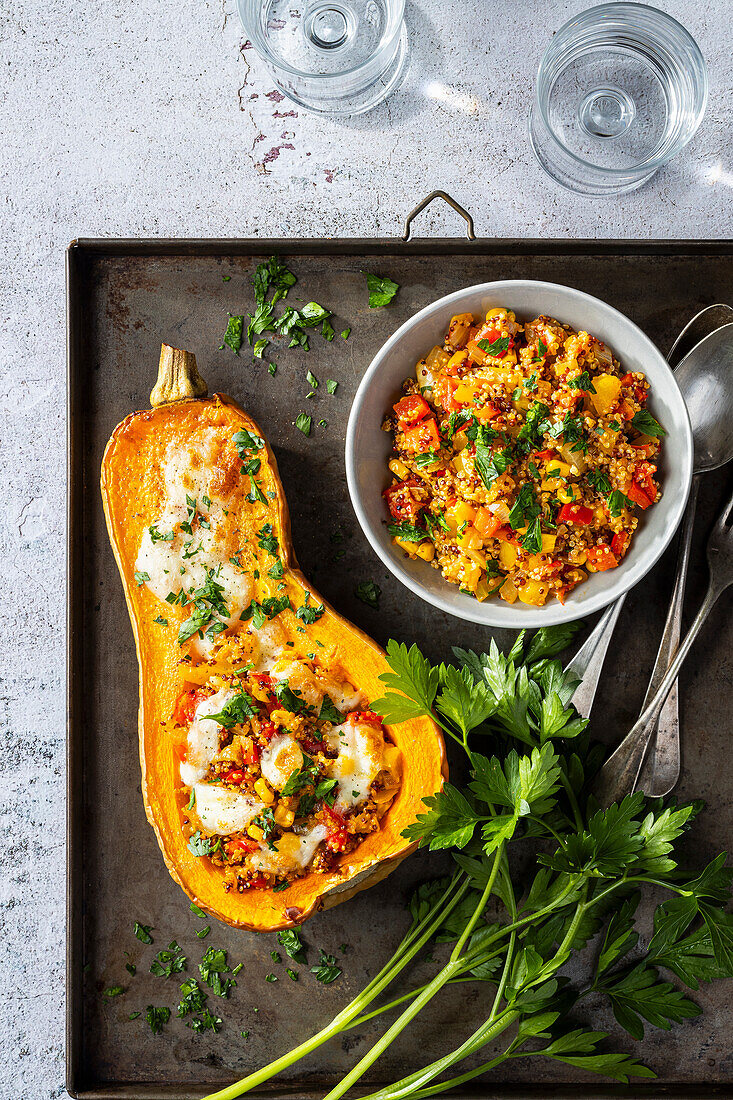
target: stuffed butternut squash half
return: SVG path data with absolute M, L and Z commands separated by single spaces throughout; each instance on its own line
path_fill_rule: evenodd
M 201 908 L 233 926 L 268 932 L 293 925 L 385 878 L 414 847 L 401 834 L 420 810 L 423 797 L 440 789 L 446 774 L 444 747 L 438 727 L 426 717 L 385 728 L 369 703 L 383 693 L 378 676 L 388 668 L 381 648 L 326 604 L 299 571 L 291 543 L 288 510 L 273 454 L 256 423 L 228 397 L 207 394 L 192 355 L 164 345 L 150 410 L 133 413 L 116 428 L 104 453 L 101 487 L 109 534 L 122 579 L 136 642 L 140 674 L 139 741 L 144 805 L 171 875 Z

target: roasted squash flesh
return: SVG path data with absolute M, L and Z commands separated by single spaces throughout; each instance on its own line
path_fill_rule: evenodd
M 430 719 L 417 719 L 384 729 L 368 705 L 384 691 L 378 677 L 387 668 L 382 649 L 324 602 L 298 569 L 292 547 L 287 507 L 273 454 L 257 425 L 227 396 L 197 397 L 204 385 L 195 369 L 187 389 L 187 353 L 164 347 L 158 407 L 130 415 L 113 433 L 102 463 L 102 494 L 111 541 L 121 574 L 136 641 L 140 672 L 139 744 L 145 808 L 172 876 L 201 908 L 232 925 L 266 932 L 297 923 L 384 878 L 414 847 L 400 834 L 419 812 L 423 797 L 440 789 L 445 773 L 444 746 L 438 729 Z

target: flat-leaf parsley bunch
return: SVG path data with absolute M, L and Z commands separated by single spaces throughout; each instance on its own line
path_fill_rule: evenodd
M 420 886 L 409 903 L 412 922 L 397 950 L 366 988 L 322 1030 L 288 1054 L 206 1100 L 231 1100 L 258 1086 L 343 1031 L 399 1008 L 397 1018 L 325 1099 L 343 1096 L 446 985 L 480 981 L 489 987 L 486 1018 L 452 1050 L 400 1080 L 371 1094 L 369 1100 L 427 1097 L 458 1087 L 511 1059 L 538 1055 L 626 1083 L 632 1077 L 654 1077 L 654 1072 L 626 1053 L 605 1050 L 606 1033 L 573 1024 L 572 1009 L 582 999 L 606 1000 L 620 1025 L 635 1039 L 643 1039 L 645 1023 L 664 1029 L 701 1011 L 667 976 L 673 976 L 694 991 L 702 982 L 733 975 L 733 915 L 726 912 L 733 876 L 722 853 L 700 871 L 683 871 L 675 857 L 675 845 L 703 805 L 649 802 L 640 791 L 603 810 L 588 789 L 605 756 L 604 748 L 593 743 L 571 702 L 578 681 L 563 670 L 557 654 L 570 642 L 576 626 L 542 629 L 528 641 L 523 631 L 506 656 L 492 642 L 488 654 L 454 649 L 457 664 L 432 666 L 417 648 L 389 642 L 386 694 L 372 705 L 388 724 L 428 714 L 467 755 L 470 779 L 463 789 L 451 783 L 425 800 L 426 811 L 404 833 L 425 847 L 450 850 L 457 866 L 453 876 Z M 430 981 L 374 1008 L 370 1007 L 427 944 L 454 944 Z M 644 891 L 661 891 L 647 949 L 640 951 L 635 916 Z M 466 1071 L 460 1063 L 488 1047 L 491 1057 Z

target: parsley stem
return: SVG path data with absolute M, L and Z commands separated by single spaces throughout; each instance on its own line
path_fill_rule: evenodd
M 479 919 L 485 908 L 493 889 L 498 872 L 504 848 L 503 842 L 496 850 L 491 871 L 486 885 L 470 919 L 466 925 L 451 954 L 450 959 L 451 963 L 457 960 L 461 955 L 463 948 L 473 931 Z
M 565 790 L 572 809 L 575 822 L 578 831 L 582 832 L 584 825 L 583 820 L 575 794 L 567 776 L 562 769 L 560 776 L 562 784 Z
M 203 1100 L 234 1100 L 286 1069 L 344 1030 L 393 980 L 430 939 L 469 888 L 470 881 L 467 875 L 457 875 L 452 879 L 437 901 L 432 904 L 425 916 L 413 924 L 390 959 L 365 989 L 334 1017 L 332 1021 L 309 1039 L 272 1062 L 237 1082 L 203 1098 Z

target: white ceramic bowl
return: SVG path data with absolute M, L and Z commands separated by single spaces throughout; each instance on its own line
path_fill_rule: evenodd
M 447 295 L 421 310 L 390 337 L 372 361 L 361 382 L 351 410 L 346 439 L 346 471 L 351 500 L 366 537 L 386 566 L 413 592 L 435 606 L 462 619 L 494 627 L 511 628 L 536 627 L 577 619 L 602 609 L 639 582 L 661 556 L 680 522 L 690 487 L 693 455 L 692 435 L 687 409 L 672 372 L 657 348 L 632 321 L 603 301 L 567 286 L 530 280 L 503 280 L 473 286 Z M 519 603 L 511 605 L 496 598 L 481 603 L 444 579 L 439 571 L 422 561 L 409 559 L 393 544 L 384 524 L 388 516 L 381 492 L 392 482 L 387 466 L 391 451 L 391 435 L 381 430 L 382 421 L 400 394 L 403 380 L 413 375 L 416 362 L 435 344 L 442 345 L 447 322 L 454 313 L 470 312 L 477 316 L 498 305 L 510 308 L 525 322 L 543 313 L 597 337 L 609 346 L 627 371 L 643 371 L 651 385 L 650 409 L 666 430 L 659 475 L 663 498 L 641 516 L 627 556 L 618 568 L 593 575 L 569 594 L 564 606 L 554 600 L 541 609 Z

